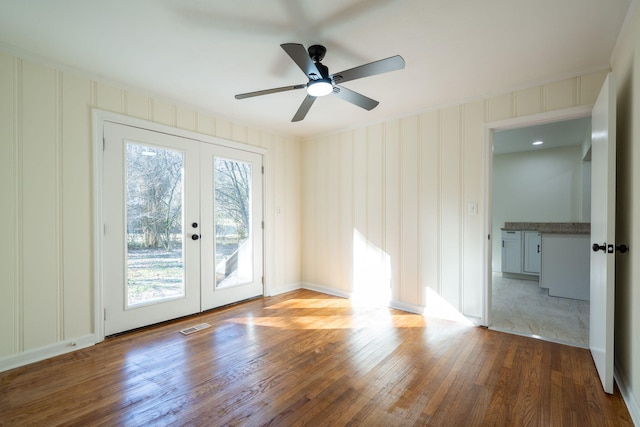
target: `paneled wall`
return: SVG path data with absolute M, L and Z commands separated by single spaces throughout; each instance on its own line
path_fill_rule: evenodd
M 640 8 L 636 6 L 612 62 L 616 75 L 617 97 L 617 170 L 616 211 L 616 244 L 627 244 L 630 249 L 628 253 L 616 257 L 615 352 L 616 381 L 623 391 L 623 395 L 636 425 L 640 425 L 640 355 L 640 175 L 639 171 L 640 157 Z M 625 395 L 625 389 L 629 394 Z
M 299 287 L 301 275 L 300 234 L 301 179 L 300 142 L 294 138 L 267 133 L 157 99 L 94 81 L 0 53 L 0 346 L 0 368 L 24 361 L 65 351 L 69 346 L 91 340 L 93 333 L 93 271 L 92 238 L 93 228 L 91 111 L 94 107 L 226 139 L 262 147 L 268 150 L 266 169 L 265 248 L 267 290 L 276 293 Z
M 390 288 L 393 306 L 421 312 L 435 293 L 465 315 L 475 318 L 483 316 L 483 252 L 486 239 L 485 229 L 483 142 L 486 123 L 563 109 L 593 104 L 606 75 L 604 71 L 551 83 L 477 101 L 413 115 L 358 129 L 306 139 L 303 144 L 303 282 L 308 287 L 346 295 L 383 291 Z M 471 204 L 477 204 L 477 213 L 472 213 Z

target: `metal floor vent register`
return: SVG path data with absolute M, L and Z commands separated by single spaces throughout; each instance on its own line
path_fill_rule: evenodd
M 189 335 L 199 331 L 210 327 L 211 325 L 207 323 L 201 323 L 203 324 L 198 324 L 198 325 L 187 328 L 180 331 L 183 335 Z

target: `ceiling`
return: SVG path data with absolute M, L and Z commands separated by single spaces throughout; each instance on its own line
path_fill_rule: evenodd
M 608 68 L 610 58 L 631 2 L 636 0 L 371 0 L 234 0 L 0 0 L 0 49 L 150 95 L 169 100 L 242 124 L 294 136 L 314 135 L 350 128 L 556 79 Z M 324 44 L 329 49 L 323 61 L 332 73 L 398 54 L 406 60 L 406 69 L 344 83 L 346 87 L 381 102 L 374 110 L 368 112 L 331 95 L 317 100 L 303 122 L 290 122 L 305 95 L 304 89 L 241 100 L 234 99 L 235 94 L 303 83 L 308 79 L 280 47 L 281 43 Z
M 570 146 L 582 145 L 586 137 L 590 137 L 591 127 L 591 117 L 584 117 L 575 119 L 507 130 L 495 131 L 493 137 L 493 154 L 496 155 L 519 152 L 528 151 L 551 149 Z M 543 141 L 542 145 L 531 145 L 537 141 Z

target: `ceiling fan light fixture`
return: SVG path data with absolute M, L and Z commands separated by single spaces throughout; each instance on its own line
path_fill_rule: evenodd
M 299 84 L 234 95 L 236 99 L 243 99 L 258 96 L 307 88 L 307 94 L 291 121 L 298 122 L 304 119 L 317 97 L 321 97 L 331 94 L 354 105 L 369 111 L 376 107 L 380 102 L 339 85 L 345 82 L 401 69 L 405 67 L 404 59 L 399 55 L 361 65 L 335 74 L 330 74 L 328 67 L 319 62 L 324 58 L 327 49 L 320 45 L 313 45 L 306 50 L 302 44 L 294 43 L 285 43 L 280 45 L 283 49 L 306 76 L 309 81 Z
M 333 86 L 330 79 L 321 79 L 317 80 L 313 80 L 308 82 L 307 87 L 307 93 L 312 96 L 317 97 L 324 96 L 330 94 L 333 90 Z

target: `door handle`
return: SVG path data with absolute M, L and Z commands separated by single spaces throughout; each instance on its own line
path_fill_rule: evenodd
M 629 250 L 628 246 L 624 244 L 622 244 L 618 246 L 618 245 L 615 246 L 615 250 L 618 251 L 623 254 L 628 252 Z
M 195 241 L 199 239 L 201 236 L 197 234 L 192 234 L 191 239 Z
M 615 251 L 619 251 L 619 252 L 624 254 L 624 253 L 628 252 L 629 248 L 624 244 L 618 246 L 618 245 L 609 244 L 607 248 L 607 253 L 614 253 Z
M 600 249 L 601 250 L 606 253 L 613 253 L 617 251 L 623 254 L 629 252 L 629 248 L 626 244 L 616 245 L 611 244 L 607 245 L 606 243 L 602 245 L 598 245 L 596 242 L 592 246 L 593 251 L 597 253 Z

